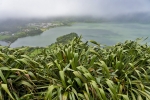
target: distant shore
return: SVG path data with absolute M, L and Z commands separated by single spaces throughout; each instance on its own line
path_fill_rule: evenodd
M 0 41 L 5 42 L 9 44 L 14 42 L 19 38 L 27 37 L 30 36 L 34 36 L 42 34 L 43 32 L 52 28 L 64 26 L 70 26 L 73 24 L 71 23 L 57 23 L 59 24 L 50 25 L 52 26 L 42 27 L 38 28 L 34 26 L 31 26 L 27 28 L 22 28 L 22 30 L 14 34 L 0 34 Z

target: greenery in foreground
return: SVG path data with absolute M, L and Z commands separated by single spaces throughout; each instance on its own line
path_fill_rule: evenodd
M 58 44 L 52 49 L 47 47 L 42 49 L 41 53 L 33 56 L 30 56 L 31 53 L 29 52 L 27 47 L 18 48 L 0 47 L 0 100 L 150 100 L 150 52 L 150 47 L 146 44 L 142 45 L 137 42 L 139 41 L 126 41 L 123 43 L 119 43 L 113 46 L 108 47 L 104 47 L 94 41 L 89 41 L 95 45 L 89 47 L 88 42 L 84 43 L 81 41 L 81 37 L 76 37 L 69 43 L 65 45 Z

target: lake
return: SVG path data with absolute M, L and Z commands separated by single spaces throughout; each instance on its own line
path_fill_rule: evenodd
M 7 46 L 9 45 L 9 43 L 2 41 L 0 41 L 0 45 Z
M 142 38 L 150 37 L 150 24 L 129 23 L 75 23 L 71 26 L 64 26 L 60 27 L 52 28 L 44 32 L 40 35 L 35 36 L 31 36 L 22 38 L 20 38 L 13 43 L 12 42 L 11 47 L 29 46 L 45 46 L 50 45 L 50 44 L 55 42 L 57 37 L 73 32 L 77 33 L 78 35 L 82 35 L 83 39 L 83 41 L 92 40 L 94 40 L 104 45 L 113 45 L 117 43 L 118 42 L 123 42 L 126 40 L 134 40 L 137 38 Z M 148 43 L 150 43 L 150 39 L 149 38 L 145 41 Z

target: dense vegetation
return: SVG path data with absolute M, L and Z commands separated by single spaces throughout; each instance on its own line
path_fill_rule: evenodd
M 19 38 L 29 36 L 33 36 L 41 34 L 43 31 L 41 29 L 37 29 L 35 30 L 31 30 L 27 32 L 22 32 L 16 33 L 16 34 L 12 36 L 11 34 L 9 35 L 1 35 L 0 34 L 1 38 L 0 40 L 3 41 L 9 42 L 13 43 L 15 41 Z
M 74 37 L 78 37 L 78 34 L 77 34 L 73 32 L 72 33 L 58 37 L 56 40 L 56 44 L 62 43 L 65 44 L 69 42 L 67 41 L 71 41 Z
M 63 26 L 70 26 L 72 25 L 72 21 L 68 20 L 56 19 L 47 18 L 49 19 L 25 19 L 27 20 L 23 19 L 10 19 L 2 21 L 0 21 L 0 41 L 10 42 L 12 43 L 18 39 L 19 38 L 30 36 L 39 35 L 45 31 L 51 28 Z M 45 25 L 42 23 L 52 23 L 52 25 L 45 24 Z M 38 26 L 36 25 L 38 22 Z
M 26 32 L 27 37 L 28 35 L 33 36 L 41 34 L 43 31 L 40 29 L 35 29 L 37 30 L 33 30 Z
M 0 48 L 0 100 L 63 100 L 150 100 L 150 86 L 149 82 L 150 78 L 150 47 L 146 44 L 141 45 L 136 41 L 127 41 L 124 43 L 119 43 L 113 46 L 106 47 L 101 45 L 94 41 L 89 41 L 96 45 L 92 46 L 88 45 L 88 42 L 84 43 L 81 41 L 81 37 L 76 37 L 69 43 L 65 45 L 58 44 L 52 49 L 48 47 L 42 48 L 41 52 L 36 55 L 32 56 L 30 51 L 28 47 L 16 48 L 3 47 L 2 45 Z

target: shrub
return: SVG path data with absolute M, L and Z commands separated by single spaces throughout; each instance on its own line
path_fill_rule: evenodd
M 8 99 L 17 100 L 27 100 L 32 99 L 39 100 L 43 99 L 48 100 L 111 100 L 146 100 L 150 100 L 150 87 L 149 83 L 150 71 L 150 47 L 146 44 L 141 45 L 136 41 L 127 41 L 124 43 L 119 43 L 113 46 L 102 46 L 98 43 L 94 41 L 89 41 L 96 45 L 92 46 L 88 45 L 88 42 L 84 43 L 81 41 L 81 37 L 76 37 L 69 43 L 65 45 L 57 44 L 53 49 L 49 48 L 42 48 L 41 52 L 36 55 L 31 56 L 26 47 L 12 49 L 7 47 L 0 47 L 0 95 L 0 100 L 10 100 Z

